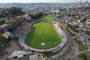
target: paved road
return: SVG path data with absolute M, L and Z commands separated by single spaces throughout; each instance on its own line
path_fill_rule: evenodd
M 78 57 L 76 55 L 76 51 L 77 45 L 75 39 L 74 41 L 72 37 L 68 32 L 63 26 L 60 22 L 59 25 L 59 26 L 63 28 L 60 28 L 64 31 L 68 38 L 68 42 L 66 43 L 69 43 L 69 47 L 68 50 L 65 50 L 64 48 L 60 51 L 59 51 L 55 54 L 53 54 L 53 56 L 57 55 L 57 57 L 54 57 L 53 59 L 53 57 L 49 60 L 68 60 L 69 57 L 71 60 L 78 60 Z M 64 54 L 60 55 L 60 54 L 64 52 Z M 56 21 L 59 22 L 61 21 Z
M 77 49 L 78 46 L 76 42 L 73 38 L 74 37 L 70 35 L 68 31 L 67 31 L 63 25 L 60 20 L 57 20 L 62 28 L 63 28 L 63 30 L 66 34 L 68 38 L 68 41 L 70 45 L 68 52 L 67 51 L 66 56 L 72 60 L 78 60 L 77 52 L 78 54 Z
M 69 33 L 62 24 L 63 23 L 59 23 L 59 26 L 63 28 L 62 29 L 65 33 L 66 34 L 68 39 L 69 47 L 67 51 L 64 50 L 66 49 L 63 49 L 57 53 L 56 54 L 57 55 L 59 56 L 50 60 L 68 60 L 69 57 L 70 59 L 71 60 L 78 60 L 77 52 L 78 54 L 77 49 L 78 46 L 76 42 L 73 38 L 74 37 L 69 34 Z M 64 54 L 62 55 L 58 55 L 61 54 L 63 51 L 67 53 Z M 56 21 L 59 22 L 61 21 Z M 54 54 L 54 55 L 55 55 L 55 54 Z
M 87 50 L 90 49 L 90 41 L 88 40 L 90 37 L 90 36 L 85 33 L 86 32 L 81 31 L 78 35 L 81 40 L 85 46 Z M 90 60 L 90 50 L 82 53 L 85 53 L 87 55 L 87 59 Z
M 59 46 L 60 47 L 58 47 L 59 50 L 58 51 L 54 53 L 50 53 L 45 56 L 49 56 L 50 60 L 63 60 L 63 55 L 67 52 L 68 48 L 67 38 L 66 34 L 62 31 L 61 27 L 58 26 L 58 22 L 57 21 L 54 25 L 56 30 L 57 30 L 58 33 L 62 40 L 62 41 Z M 60 50 L 59 48 L 61 47 L 61 48 Z M 66 60 L 66 59 L 65 58 L 65 60 Z

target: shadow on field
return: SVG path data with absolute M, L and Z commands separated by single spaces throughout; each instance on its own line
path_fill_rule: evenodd
M 29 41 L 31 42 L 33 39 L 36 27 L 31 27 L 31 31 L 29 33 L 27 37 L 27 39 L 31 39 Z

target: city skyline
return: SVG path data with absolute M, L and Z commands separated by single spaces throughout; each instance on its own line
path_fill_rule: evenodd
M 90 60 L 90 0 L 86 1 L 86 0 L 77 1 L 79 0 L 61 0 L 22 0 L 2 0 L 2 1 L 0 0 L 0 60 Z
M 81 2 L 89 1 L 90 3 L 90 0 L 61 0 L 63 1 L 59 0 L 52 0 L 54 1 L 50 0 L 0 0 L 0 3 L 65 3 L 74 2 L 78 2 L 83 1 Z

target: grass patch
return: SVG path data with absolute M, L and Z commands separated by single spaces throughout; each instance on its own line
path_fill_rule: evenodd
M 55 17 L 50 15 L 45 15 L 39 18 L 41 20 L 55 20 Z
M 79 52 L 86 50 L 86 48 L 80 40 L 76 40 L 77 44 L 78 42 Z
M 88 60 L 87 57 L 88 56 L 84 53 L 80 54 L 79 53 L 79 57 L 82 59 L 80 60 Z
M 32 32 L 29 32 L 27 36 L 25 41 L 27 45 L 29 45 L 31 47 L 41 49 L 45 49 L 52 48 L 58 45 L 61 41 L 59 37 L 58 36 L 58 35 L 55 30 L 52 24 L 45 22 L 41 22 L 33 24 L 31 31 Z M 41 45 L 44 43 L 46 45 Z
M 78 51 L 80 52 L 86 50 L 86 48 L 83 44 L 82 41 L 81 41 L 77 38 L 74 40 L 77 42 L 78 46 Z M 85 53 L 80 53 L 82 54 L 79 54 L 80 59 L 83 60 L 87 60 L 87 57 Z M 64 25 L 65 27 L 72 36 L 75 36 L 75 34 L 74 34 L 69 30 L 67 26 Z
M 82 41 L 78 40 L 75 41 L 78 43 L 79 50 L 78 48 L 79 52 L 85 51 L 83 50 L 86 50 L 86 48 L 83 44 Z M 85 60 L 87 60 L 87 57 L 85 53 L 80 53 L 79 55 L 80 59 Z

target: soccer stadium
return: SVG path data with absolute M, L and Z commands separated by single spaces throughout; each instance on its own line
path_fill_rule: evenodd
M 0 60 L 89 60 L 90 58 L 90 12 L 90 1 L 82 1 L 84 0 L 78 1 L 64 1 L 54 0 L 56 1 L 46 0 L 48 1 L 41 0 L 33 1 L 35 0 L 26 1 L 22 0 L 24 1 L 16 0 L 18 1 L 12 0 L 13 1 L 7 0 L 8 1 L 2 0 L 0 2 Z
M 58 35 L 55 30 L 52 24 L 45 22 L 37 22 L 39 23 L 34 23 L 32 26 L 32 28 L 30 32 L 28 34 L 26 38 L 26 44 L 30 46 L 30 47 L 42 49 L 52 48 L 58 45 L 60 42 L 61 41 L 59 37 L 58 36 Z
M 18 28 L 19 30 L 16 34 L 16 36 L 20 36 L 19 40 L 19 44 L 25 48 L 25 49 L 37 52 L 45 52 L 58 51 L 66 44 L 67 40 L 66 35 L 63 39 L 62 37 L 64 33 L 62 31 L 60 27 L 59 29 L 58 23 L 55 22 L 55 20 L 54 16 L 48 15 L 43 15 L 45 16 L 41 16 L 38 20 L 34 20 L 28 23 L 27 21 L 23 21 L 23 22 Z

